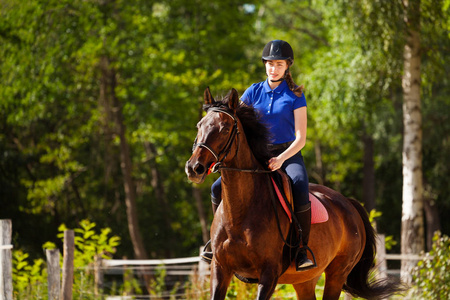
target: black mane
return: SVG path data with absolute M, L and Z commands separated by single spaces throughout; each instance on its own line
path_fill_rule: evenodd
M 247 141 L 252 152 L 255 157 L 264 168 L 267 168 L 268 161 L 272 156 L 269 151 L 267 146 L 270 142 L 270 133 L 266 125 L 262 121 L 259 112 L 251 106 L 246 105 L 242 101 L 236 111 L 236 115 L 242 124 Z M 212 104 L 205 104 L 202 108 L 206 111 L 213 107 L 219 107 L 229 111 L 228 102 L 228 95 Z

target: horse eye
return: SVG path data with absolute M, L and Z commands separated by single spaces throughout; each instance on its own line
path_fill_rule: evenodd
M 229 133 L 230 131 L 230 129 L 228 128 L 223 128 L 221 131 L 222 135 L 223 133 L 224 135 Z

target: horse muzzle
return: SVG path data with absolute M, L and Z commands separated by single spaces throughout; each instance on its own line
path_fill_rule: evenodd
M 189 160 L 186 162 L 185 169 L 185 173 L 186 173 L 189 180 L 195 183 L 200 184 L 198 183 L 203 183 L 207 174 L 207 168 L 201 163 L 197 161 L 193 161 Z

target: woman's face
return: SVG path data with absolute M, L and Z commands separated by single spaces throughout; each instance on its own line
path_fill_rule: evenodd
M 265 64 L 266 69 L 266 73 L 270 81 L 275 81 L 280 79 L 284 76 L 285 72 L 288 67 L 287 61 L 285 60 L 267 60 Z

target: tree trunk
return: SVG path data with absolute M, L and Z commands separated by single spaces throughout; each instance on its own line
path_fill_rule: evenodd
M 119 145 L 120 153 L 121 167 L 123 178 L 123 182 L 125 193 L 125 200 L 128 225 L 130 235 L 136 259 L 148 259 L 144 246 L 138 223 L 138 219 L 136 199 L 136 190 L 134 181 L 132 175 L 132 163 L 130 155 L 130 151 L 128 142 L 126 138 L 126 127 L 123 119 L 122 108 L 115 94 L 116 80 L 116 76 L 115 71 L 110 68 L 109 62 L 107 57 L 102 57 L 101 59 L 100 66 L 102 74 L 101 79 L 100 97 L 104 103 L 111 103 L 111 111 L 107 107 L 106 111 L 110 111 L 112 113 L 112 117 L 115 127 L 115 133 L 119 136 L 120 146 Z
M 364 134 L 363 136 L 364 152 L 363 175 L 363 201 L 365 205 L 366 210 L 369 212 L 375 208 L 375 179 L 374 156 L 374 142 L 371 136 Z
M 435 232 L 437 231 L 441 231 L 439 211 L 435 201 L 431 198 L 429 197 L 425 197 L 424 200 L 424 208 L 426 219 L 425 217 L 426 223 L 426 247 L 427 251 L 431 250 L 433 241 L 432 240 Z
M 403 156 L 403 189 L 401 243 L 401 250 L 402 254 L 420 254 L 424 249 L 423 193 L 422 162 L 422 120 L 421 111 L 420 88 L 421 77 L 420 68 L 420 1 L 412 1 L 404 0 L 404 4 L 406 11 L 405 16 L 405 20 L 407 24 L 406 41 L 404 48 L 404 72 L 402 81 L 403 95 L 403 121 L 404 125 Z M 401 277 L 407 284 L 412 282 L 411 272 L 412 268 L 416 265 L 417 261 L 411 260 L 403 260 L 401 268 Z
M 158 166 L 156 160 L 157 152 L 156 148 L 154 144 L 148 141 L 145 141 L 144 145 L 147 157 L 151 170 L 151 185 L 155 192 L 155 195 L 161 209 L 161 213 L 164 217 L 163 218 L 163 223 L 164 231 L 169 233 L 167 236 L 161 236 L 162 239 L 166 241 L 169 248 L 166 249 L 165 253 L 166 257 L 173 257 L 173 246 L 177 244 L 174 238 L 170 233 L 171 224 L 171 215 L 168 203 L 167 202 L 167 197 L 162 181 Z

